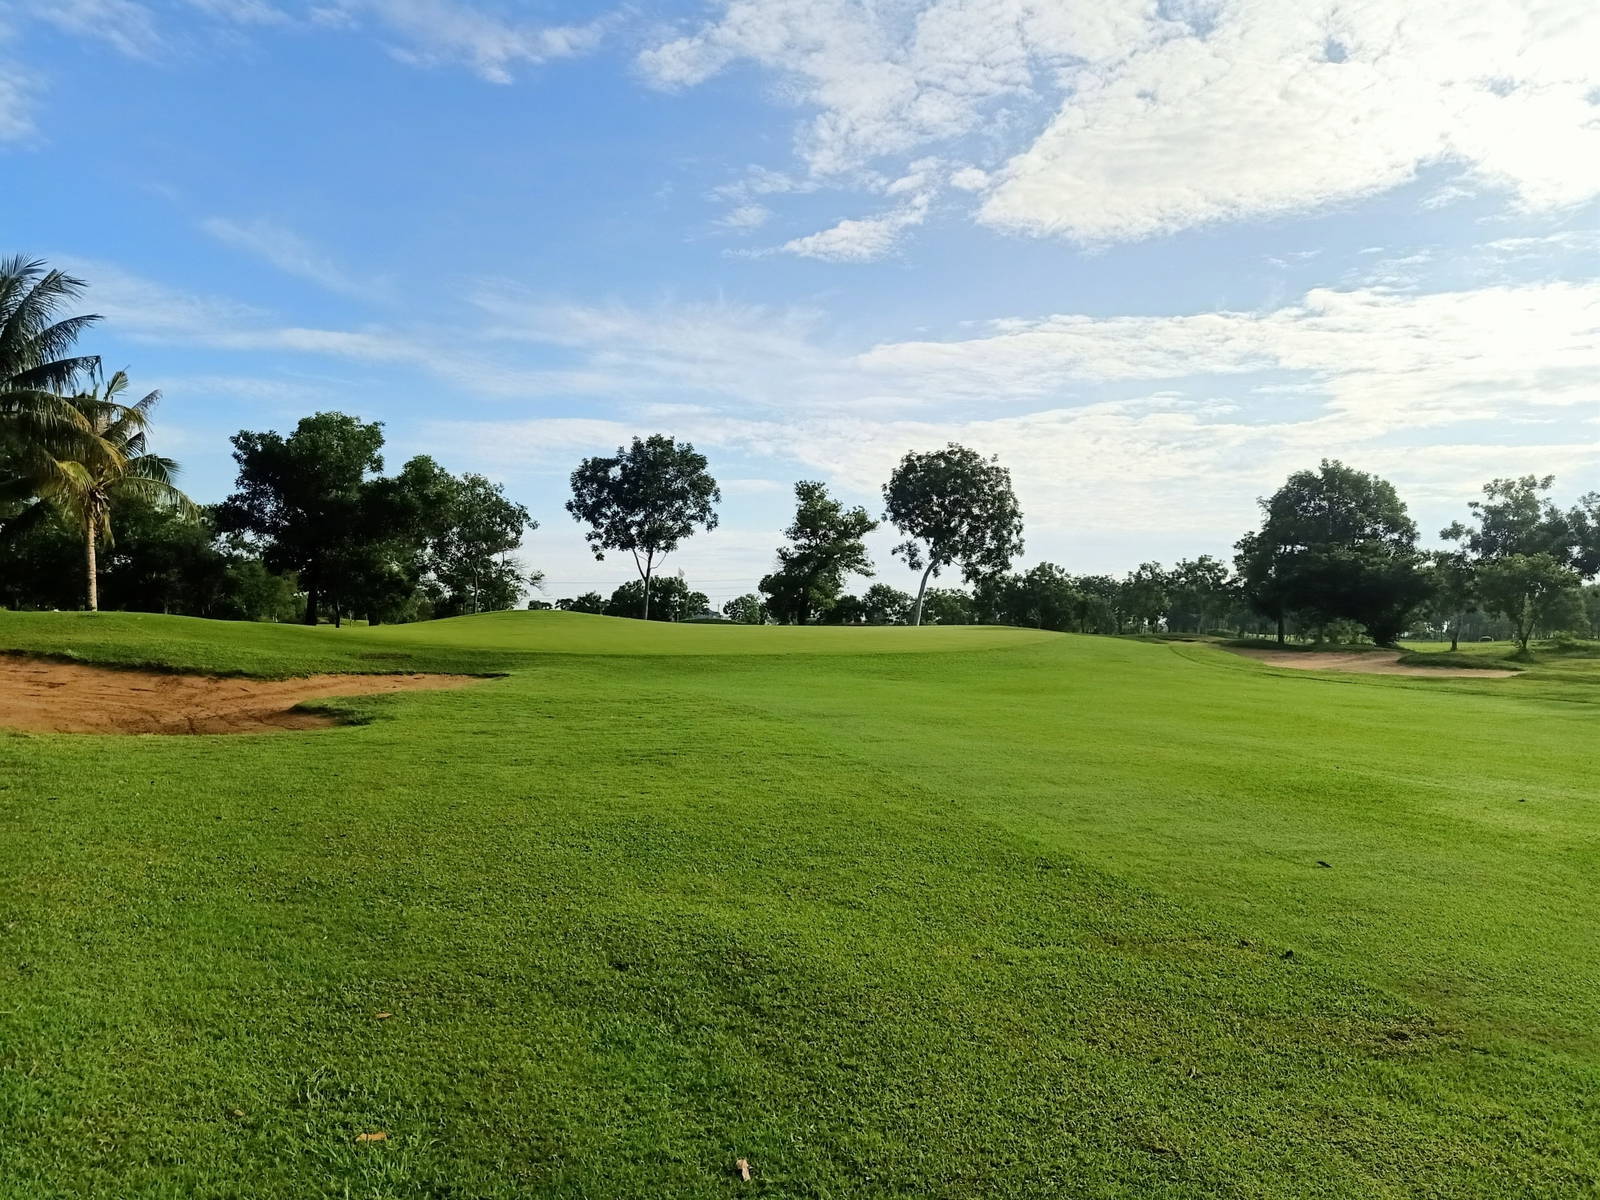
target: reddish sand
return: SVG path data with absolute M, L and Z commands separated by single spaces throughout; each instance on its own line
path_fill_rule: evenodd
M 1400 653 L 1391 651 L 1339 652 L 1285 651 L 1265 649 L 1231 647 L 1233 652 L 1274 666 L 1300 669 L 1424 677 L 1507 678 L 1518 673 L 1510 670 L 1420 666 L 1399 663 Z
M 339 723 L 326 715 L 291 710 L 307 699 L 461 687 L 473 681 L 473 677 L 452 675 L 323 675 L 283 680 L 267 680 L 153 673 L 0 656 L 0 727 L 41 732 L 152 734 L 236 734 L 324 728 Z

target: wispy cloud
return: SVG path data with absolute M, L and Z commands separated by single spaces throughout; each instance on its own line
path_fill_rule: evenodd
M 384 298 L 388 290 L 382 282 L 357 277 L 332 260 L 330 256 L 293 230 L 266 220 L 239 221 L 213 216 L 201 222 L 201 229 L 216 240 L 259 258 L 287 274 L 309 281 L 332 292 L 367 300 Z

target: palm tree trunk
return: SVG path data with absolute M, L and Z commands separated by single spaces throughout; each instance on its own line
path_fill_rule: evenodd
M 91 514 L 87 526 L 85 543 L 87 586 L 87 606 L 89 611 L 94 612 L 98 611 L 96 524 Z

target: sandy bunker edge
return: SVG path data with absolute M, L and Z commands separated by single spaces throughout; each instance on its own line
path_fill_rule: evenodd
M 0 655 L 0 730 L 31 732 L 125 734 L 228 734 L 267 733 L 327 728 L 346 723 L 329 714 L 296 710 L 306 700 L 463 688 L 489 677 L 452 674 L 326 674 L 279 680 L 169 672 L 67 662 L 37 657 Z

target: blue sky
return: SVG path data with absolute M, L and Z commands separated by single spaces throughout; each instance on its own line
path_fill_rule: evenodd
M 724 484 L 723 525 L 668 561 L 719 602 L 749 588 L 769 566 L 797 478 L 820 478 L 869 507 L 898 455 L 956 438 L 1011 465 L 1029 525 L 1027 557 L 1092 572 L 1228 549 L 1284 474 L 1328 454 L 1392 478 L 1431 534 L 1496 474 L 1555 473 L 1563 500 L 1600 486 L 1600 7 L 1587 0 L 1360 3 L 1307 0 L 751 0 L 613 5 L 443 0 L 11 0 L 0 4 L 0 211 L 8 249 L 48 257 L 91 280 L 86 306 L 107 316 L 88 346 L 165 396 L 160 436 L 197 499 L 220 499 L 233 479 L 226 437 L 333 407 L 386 422 L 391 466 L 418 452 L 499 478 L 542 522 L 524 549 L 558 596 L 623 581 L 630 564 L 593 561 L 561 506 L 574 462 L 637 433 L 668 431 L 696 442 Z M 903 584 L 887 532 L 874 543 L 883 578 Z

